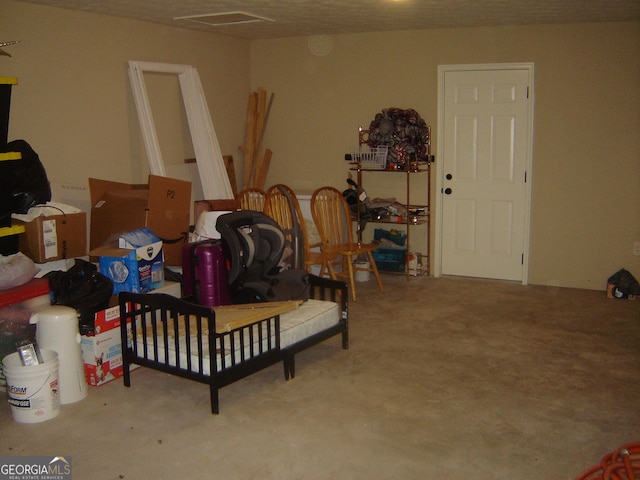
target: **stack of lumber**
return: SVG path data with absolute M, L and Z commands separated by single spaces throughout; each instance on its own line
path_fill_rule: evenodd
M 260 87 L 257 92 L 252 92 L 249 97 L 247 115 L 246 137 L 244 151 L 243 189 L 252 188 L 259 188 L 263 190 L 272 154 L 271 150 L 267 149 L 263 151 L 262 146 L 262 142 L 270 109 L 272 104 L 274 95 L 272 93 L 267 104 L 267 91 Z

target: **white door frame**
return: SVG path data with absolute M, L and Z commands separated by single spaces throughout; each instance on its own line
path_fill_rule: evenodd
M 129 75 L 151 173 L 160 176 L 166 176 L 166 171 L 160 148 L 150 104 L 143 76 L 144 72 L 151 72 L 177 75 L 180 83 L 183 100 L 195 153 L 196 161 L 205 199 L 233 199 L 233 192 L 206 102 L 199 76 L 196 69 L 189 65 L 155 63 L 153 62 L 129 61 Z
M 438 65 L 438 83 L 437 87 L 438 105 L 438 125 L 436 158 L 443 159 L 444 139 L 444 85 L 445 73 L 451 71 L 504 70 L 525 69 L 528 73 L 529 86 L 528 93 L 530 100 L 528 110 L 529 130 L 525 141 L 527 142 L 526 149 L 527 154 L 526 163 L 527 180 L 525 184 L 525 190 L 523 246 L 523 263 L 521 283 L 525 286 L 528 282 L 528 276 L 530 237 L 531 205 L 531 197 L 533 150 L 534 91 L 534 63 L 507 63 L 505 64 L 478 64 Z M 440 277 L 442 273 L 442 233 L 443 211 L 442 192 L 444 181 L 444 169 L 439 167 L 436 177 L 435 214 L 435 227 L 433 269 L 434 277 Z

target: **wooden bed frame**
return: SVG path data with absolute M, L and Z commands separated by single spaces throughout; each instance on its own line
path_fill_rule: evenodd
M 338 323 L 291 345 L 281 348 L 280 341 L 280 313 L 269 313 L 269 308 L 264 308 L 264 315 L 252 316 L 245 321 L 226 321 L 220 307 L 217 320 L 216 309 L 192 303 L 187 299 L 181 299 L 164 294 L 138 294 L 123 292 L 119 294 L 124 385 L 129 387 L 131 382 L 130 370 L 132 363 L 210 385 L 211 413 L 219 414 L 219 389 L 251 374 L 279 362 L 283 361 L 285 380 L 295 377 L 295 358 L 296 354 L 335 335 L 341 334 L 343 350 L 348 348 L 348 289 L 346 283 L 310 275 L 310 298 L 337 303 L 340 317 Z M 207 352 L 217 352 L 213 356 Z M 253 304 L 263 306 L 270 304 Z

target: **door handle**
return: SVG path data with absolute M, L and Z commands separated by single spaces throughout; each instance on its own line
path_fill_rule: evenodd
M 447 188 L 444 189 L 444 192 L 446 195 L 450 195 L 452 193 L 452 189 L 447 187 Z

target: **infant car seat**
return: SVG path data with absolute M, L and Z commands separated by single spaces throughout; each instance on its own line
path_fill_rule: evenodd
M 293 269 L 282 271 L 277 267 L 283 254 L 285 243 L 284 234 L 278 224 L 264 213 L 250 210 L 242 210 L 219 216 L 216 222 L 216 228 L 221 236 L 223 251 L 227 260 L 227 279 L 232 303 L 248 303 L 299 299 L 308 300 L 308 277 L 304 270 Z

